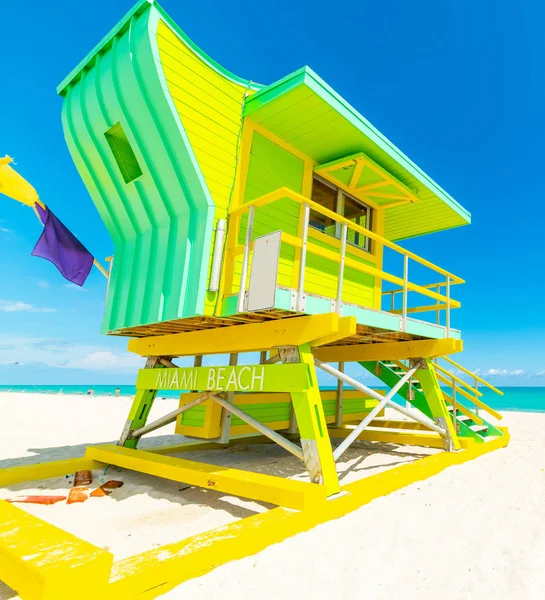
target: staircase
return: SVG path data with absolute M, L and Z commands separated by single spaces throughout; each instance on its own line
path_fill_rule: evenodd
M 501 391 L 446 357 L 445 360 L 471 376 L 474 380 L 475 386 L 470 385 L 453 373 L 435 363 L 432 367 L 439 382 L 448 385 L 450 393 L 442 386 L 441 390 L 449 413 L 454 420 L 458 436 L 473 438 L 478 444 L 503 435 L 502 431 L 486 420 L 478 412 L 478 407 L 499 420 L 503 416 L 480 400 L 482 393 L 478 391 L 478 381 L 502 396 Z M 376 362 L 360 362 L 363 367 L 376 376 L 387 386 L 391 388 L 397 383 L 409 368 L 405 362 L 397 361 L 390 361 Z M 430 410 L 418 378 L 413 378 L 399 390 L 397 395 L 431 418 Z M 461 398 L 475 405 L 475 410 L 471 410 L 465 405 L 460 402 Z

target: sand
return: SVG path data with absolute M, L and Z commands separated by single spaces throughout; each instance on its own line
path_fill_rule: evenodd
M 204 576 L 182 584 L 162 597 L 173 598 L 329 598 L 351 597 L 362 594 L 373 600 L 399 597 L 432 599 L 490 598 L 543 599 L 545 589 L 545 414 L 507 413 L 503 424 L 510 426 L 512 438 L 510 446 L 379 499 L 342 518 L 296 536 L 245 559 L 229 563 Z M 49 507 L 25 505 L 25 509 L 114 553 L 116 560 L 270 509 L 268 505 L 112 468 L 105 475 L 101 470 L 93 473 L 96 485 L 104 478 L 122 479 L 126 484 L 107 498 L 93 498 L 82 504 L 69 506 L 63 503 Z M 10 422 L 0 422 L 0 468 L 82 455 L 86 445 L 114 441 L 122 428 L 131 401 L 127 398 L 66 396 L 0 393 L 0 406 Z M 230 452 L 193 452 L 191 458 L 302 479 L 306 476 L 296 460 L 279 448 L 270 445 L 248 446 L 241 444 Z M 359 442 L 344 458 L 339 468 L 344 483 L 436 451 L 425 449 L 413 449 Z M 31 484 L 19 484 L 0 491 L 2 499 L 29 492 L 58 494 L 69 489 L 70 479 L 58 478 Z M 147 438 L 142 446 L 161 445 L 180 440 L 171 427 L 160 430 L 166 434 Z M 151 419 L 173 410 L 176 401 L 157 399 Z M 19 597 L 0 583 L 0 600 Z

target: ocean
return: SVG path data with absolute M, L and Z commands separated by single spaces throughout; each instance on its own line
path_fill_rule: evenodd
M 505 387 L 500 389 L 505 393 L 502 397 L 485 388 L 480 388 L 483 393 L 482 400 L 497 410 L 502 411 L 545 412 L 545 387 Z M 17 392 L 55 394 L 66 394 L 87 395 L 89 391 L 93 389 L 94 395 L 102 395 L 115 397 L 116 388 L 119 388 L 121 396 L 134 396 L 136 388 L 130 385 L 96 385 L 90 384 L 87 385 L 0 385 L 0 392 Z M 175 398 L 179 396 L 179 391 L 172 390 L 159 392 L 159 397 L 170 397 Z M 336 389 L 330 386 L 323 386 L 327 389 Z M 469 400 L 466 405 L 471 408 Z

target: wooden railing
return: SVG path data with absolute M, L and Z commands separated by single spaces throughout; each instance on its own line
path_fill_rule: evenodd
M 300 234 L 296 236 L 282 232 L 282 242 L 299 250 L 297 282 L 297 310 L 302 310 L 305 278 L 306 256 L 310 253 L 339 264 L 336 295 L 336 310 L 340 315 L 342 308 L 342 297 L 344 273 L 345 266 L 400 287 L 384 293 L 402 294 L 402 330 L 407 331 L 407 315 L 411 312 L 421 311 L 427 307 L 408 308 L 408 293 L 413 292 L 434 300 L 433 310 L 438 312 L 444 310 L 446 314 L 446 337 L 450 332 L 450 309 L 461 307 L 460 303 L 451 297 L 451 285 L 464 283 L 464 280 L 378 234 L 355 223 L 299 194 L 288 188 L 283 187 L 231 210 L 230 217 L 236 219 L 234 244 L 231 250 L 231 257 L 243 255 L 242 270 L 238 298 L 238 312 L 244 312 L 244 303 L 248 273 L 250 252 L 253 240 L 253 227 L 256 210 L 278 201 L 287 199 L 299 204 L 303 208 L 299 212 L 298 230 Z M 389 248 L 403 257 L 403 277 L 396 276 L 351 257 L 346 256 L 347 235 L 349 229 L 372 240 L 380 246 Z M 338 253 L 308 241 L 309 219 L 311 210 L 320 213 L 341 226 L 340 249 Z M 409 261 L 413 261 L 444 277 L 444 282 L 425 285 L 419 285 L 409 280 Z M 240 216 L 248 212 L 245 242 L 238 245 L 241 222 Z M 440 293 L 441 287 L 445 287 L 445 294 Z

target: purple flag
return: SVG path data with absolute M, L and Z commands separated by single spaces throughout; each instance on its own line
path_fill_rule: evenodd
M 67 280 L 79 286 L 83 285 L 87 278 L 92 267 L 94 258 L 82 244 L 46 206 L 45 210 L 37 203 L 36 208 L 44 227 L 43 231 L 31 255 L 44 258 L 53 263 Z

